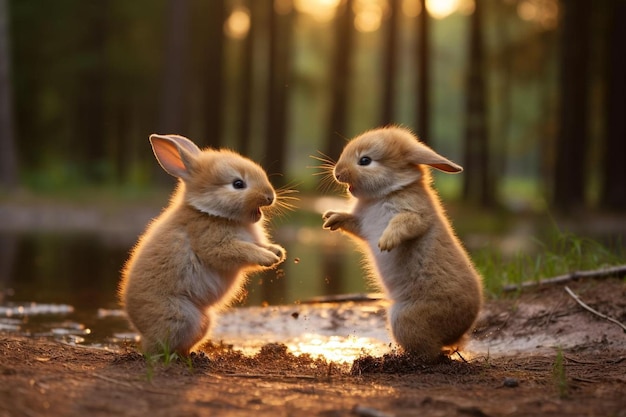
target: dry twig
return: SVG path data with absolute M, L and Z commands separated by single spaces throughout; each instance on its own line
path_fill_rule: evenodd
M 512 284 L 504 286 L 502 290 L 505 292 L 510 292 L 532 287 L 551 284 L 557 284 L 579 279 L 584 278 L 603 278 L 616 277 L 618 278 L 626 276 L 626 265 L 619 265 L 611 267 L 596 270 L 580 271 L 576 271 L 563 275 L 536 281 L 527 281 L 520 284 Z
M 613 318 L 607 316 L 603 314 L 592 308 L 586 304 L 567 286 L 565 286 L 565 289 L 568 294 L 581 306 L 592 313 L 602 318 L 612 322 L 616 324 L 622 328 L 626 334 L 626 326 L 617 320 Z

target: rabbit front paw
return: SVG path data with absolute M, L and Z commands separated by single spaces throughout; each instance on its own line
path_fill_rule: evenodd
M 260 266 L 267 267 L 271 267 L 281 262 L 285 259 L 278 255 L 269 249 L 261 249 L 263 253 L 258 263 Z
M 324 221 L 323 228 L 332 230 L 343 229 L 344 224 L 352 220 L 353 216 L 349 213 L 343 212 L 328 211 L 324 213 L 322 217 Z
M 282 261 L 286 258 L 286 250 L 282 247 L 280 245 L 274 244 L 268 244 L 267 249 L 273 253 Z
M 382 252 L 386 251 L 390 251 L 399 246 L 402 240 L 400 234 L 393 229 L 387 228 L 383 233 L 378 243 L 378 247 Z

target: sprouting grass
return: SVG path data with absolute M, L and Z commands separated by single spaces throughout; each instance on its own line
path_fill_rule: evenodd
M 161 363 L 166 367 L 167 367 L 177 362 L 184 362 L 187 367 L 190 371 L 193 371 L 193 365 L 191 357 L 187 356 L 182 356 L 177 353 L 172 351 L 168 343 L 160 342 L 161 352 L 157 354 L 144 353 L 147 369 L 146 380 L 151 381 L 154 375 L 155 367 Z
M 553 365 L 552 372 L 552 377 L 558 393 L 560 398 L 567 398 L 569 394 L 569 389 L 565 367 L 563 351 L 559 348 Z
M 536 240 L 538 250 L 534 253 L 518 253 L 511 258 L 505 259 L 498 251 L 482 251 L 475 255 L 476 264 L 483 277 L 487 293 L 496 297 L 500 295 L 504 286 L 510 284 L 517 285 L 523 282 L 544 279 L 577 271 L 597 269 L 621 263 L 626 259 L 626 251 L 620 241 L 612 250 L 599 242 L 592 239 L 584 238 L 556 230 L 548 242 Z

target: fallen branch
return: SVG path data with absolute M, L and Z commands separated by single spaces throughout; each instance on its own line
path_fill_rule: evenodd
M 615 277 L 620 278 L 626 276 L 626 265 L 620 265 L 596 270 L 582 271 L 575 271 L 567 274 L 545 279 L 534 281 L 527 281 L 520 284 L 513 284 L 505 285 L 502 289 L 503 292 L 510 292 L 537 286 L 558 284 L 584 278 L 604 278 Z
M 616 324 L 622 328 L 626 334 L 626 326 L 617 320 L 613 318 L 607 316 L 603 314 L 592 308 L 586 304 L 567 286 L 565 286 L 565 289 L 568 294 L 581 306 L 592 313 L 600 317 Z

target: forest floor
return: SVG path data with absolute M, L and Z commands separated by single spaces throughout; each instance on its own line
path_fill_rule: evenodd
M 428 365 L 401 355 L 363 356 L 351 363 L 344 364 L 304 355 L 295 356 L 282 344 L 267 344 L 256 354 L 248 356 L 227 346 L 206 346 L 206 353 L 194 354 L 189 361 L 174 361 L 169 364 L 148 362 L 131 346 L 116 352 L 68 345 L 53 341 L 0 333 L 0 416 L 216 416 L 427 416 L 626 416 L 626 333 L 617 325 L 585 310 L 568 295 L 562 284 L 540 287 L 507 297 L 487 302 L 469 346 L 494 346 L 479 354 L 465 353 Z M 623 323 L 626 319 L 626 282 L 622 279 L 590 279 L 570 282 L 569 287 L 588 305 Z M 321 303 L 317 308 L 330 308 Z

